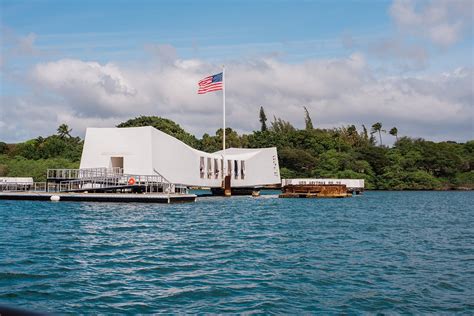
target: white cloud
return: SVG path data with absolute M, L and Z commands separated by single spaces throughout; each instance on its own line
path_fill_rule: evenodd
M 127 106 L 133 102 L 144 103 L 138 95 L 136 90 L 128 79 L 123 76 L 121 71 L 118 66 L 111 64 L 101 65 L 96 62 L 85 62 L 78 60 L 64 59 L 56 62 L 52 62 L 36 65 L 31 75 L 32 80 L 40 87 L 48 90 L 62 97 L 66 104 L 74 108 L 76 113 L 83 116 L 106 116 L 113 112 L 123 113 L 127 113 Z
M 424 46 L 415 42 L 411 42 L 395 37 L 390 38 L 386 38 L 375 41 L 370 44 L 368 49 L 370 54 L 379 58 L 394 61 L 396 65 L 396 69 L 400 72 L 412 70 L 421 70 L 426 68 L 429 58 L 428 50 Z
M 401 30 L 408 32 L 417 36 L 426 38 L 436 45 L 443 47 L 448 47 L 458 42 L 466 32 L 472 32 L 474 4 L 471 0 L 435 0 L 427 1 L 405 0 L 395 0 L 390 9 L 390 13 L 395 22 Z
M 363 54 L 354 54 L 346 58 L 323 60 L 309 60 L 299 63 L 287 63 L 270 58 L 228 62 L 226 66 L 227 106 L 227 124 L 240 132 L 248 132 L 259 128 L 258 113 L 260 106 L 264 107 L 268 117 L 281 117 L 299 127 L 304 125 L 302 106 L 306 106 L 312 115 L 315 126 L 327 128 L 343 124 L 370 125 L 377 121 L 383 122 L 385 127 L 397 126 L 401 134 L 438 140 L 443 139 L 464 140 L 473 138 L 472 126 L 473 112 L 473 69 L 462 68 L 443 74 L 427 77 L 378 77 L 367 64 Z M 219 71 L 219 66 L 198 59 L 182 60 L 178 59 L 167 64 L 145 64 L 132 66 L 67 59 L 57 61 L 37 64 L 31 71 L 29 80 L 35 95 L 3 98 L 0 120 L 1 131 L 0 140 L 15 141 L 54 133 L 57 126 L 63 122 L 69 124 L 76 134 L 83 135 L 87 126 L 113 126 L 124 120 L 140 115 L 158 115 L 172 119 L 199 137 L 205 132 L 212 134 L 221 126 L 221 92 L 197 96 L 197 81 L 205 76 Z

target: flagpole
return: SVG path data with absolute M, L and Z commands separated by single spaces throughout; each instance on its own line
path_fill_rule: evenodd
M 222 75 L 222 79 L 223 89 L 222 88 L 223 96 L 223 160 L 225 156 L 226 144 L 226 129 L 225 118 L 226 114 L 225 95 L 225 83 L 226 85 L 225 78 L 225 66 L 223 65 Z M 226 164 L 224 159 L 224 166 L 223 170 L 224 170 L 227 169 L 225 168 Z M 224 177 L 226 176 L 224 175 L 223 175 Z

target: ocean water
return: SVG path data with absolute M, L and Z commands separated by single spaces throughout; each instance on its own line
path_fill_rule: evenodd
M 252 313 L 298 314 L 319 313 L 474 313 L 474 192 L 367 192 L 362 196 L 345 199 L 280 199 L 268 195 L 260 197 L 202 198 L 195 203 L 171 205 L 55 202 L 0 201 L 0 305 L 45 312 L 62 313 Z

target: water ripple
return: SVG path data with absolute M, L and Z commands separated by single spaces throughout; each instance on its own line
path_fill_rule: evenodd
M 304 314 L 313 313 L 474 313 L 474 209 L 474 194 L 470 192 L 368 192 L 362 197 L 338 200 L 317 200 L 237 197 L 202 199 L 193 204 L 170 205 L 30 202 L 26 201 L 0 201 L 0 305 L 8 305 L 46 312 L 99 314 L 188 313 Z

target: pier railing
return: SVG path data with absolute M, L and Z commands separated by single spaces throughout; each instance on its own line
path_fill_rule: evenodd
M 47 169 L 47 178 L 51 180 L 64 180 L 86 178 L 92 178 L 103 177 L 111 175 L 123 174 L 123 168 L 113 167 L 115 168 L 95 168 L 73 169 Z
M 38 192 L 45 192 L 47 187 L 47 186 L 46 182 L 35 182 L 31 183 L 4 183 L 0 184 L 0 191 L 16 191 L 25 192 L 29 191 Z
M 48 192 L 126 192 L 130 191 L 150 193 L 152 192 L 175 193 L 188 193 L 188 189 L 185 185 L 173 184 L 158 172 L 154 170 L 155 175 L 146 175 L 124 174 L 122 168 L 89 168 L 85 169 L 47 169 L 47 182 L 42 182 L 26 184 L 17 183 L 5 184 L 0 187 L 0 191 L 25 191 Z
M 151 191 L 174 192 L 175 186 L 160 175 L 144 175 L 122 174 L 116 174 L 110 173 L 102 176 L 92 177 L 87 177 L 71 180 L 61 181 L 59 184 L 59 192 L 86 191 L 126 189 L 136 187 L 140 187 L 144 188 L 146 192 Z

